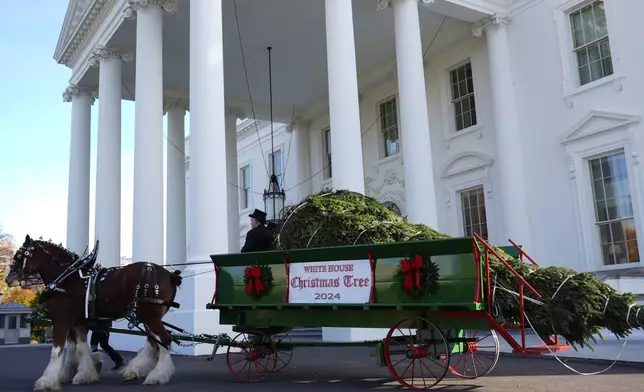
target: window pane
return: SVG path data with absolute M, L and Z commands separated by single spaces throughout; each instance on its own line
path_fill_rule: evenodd
M 594 28 L 594 18 L 592 12 L 592 6 L 587 6 L 581 10 L 581 14 L 582 26 L 584 34 L 584 40 L 586 44 L 597 39 Z
M 628 241 L 627 244 L 628 258 L 628 262 L 632 263 L 635 262 L 639 262 L 640 260 L 638 245 L 638 243 L 635 239 L 634 241 Z
M 612 242 L 624 242 L 625 238 L 621 222 L 615 222 L 610 224 L 610 229 L 612 236 Z
M 600 163 L 599 159 L 594 159 L 590 161 L 591 179 L 595 180 L 597 179 L 602 179 Z
M 596 180 L 592 182 L 593 186 L 593 192 L 594 198 L 597 202 L 599 200 L 603 200 L 606 198 L 604 190 L 604 184 L 603 180 L 599 179 L 601 180 Z
M 596 221 L 599 222 L 603 222 L 608 220 L 608 213 L 606 209 L 606 205 L 605 201 L 600 201 L 595 203 Z
M 600 242 L 602 245 L 605 244 L 609 244 L 612 242 L 612 238 L 610 228 L 610 224 L 601 224 L 597 226 L 599 226 L 600 238 Z
M 603 261 L 605 265 L 610 265 L 615 264 L 613 255 L 611 252 L 612 247 L 611 243 L 606 245 L 602 245 L 602 251 Z

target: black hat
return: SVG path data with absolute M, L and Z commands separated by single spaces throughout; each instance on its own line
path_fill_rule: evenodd
M 256 208 L 252 214 L 249 214 L 249 217 L 253 218 L 259 221 L 263 224 L 267 223 L 266 222 L 266 213 Z

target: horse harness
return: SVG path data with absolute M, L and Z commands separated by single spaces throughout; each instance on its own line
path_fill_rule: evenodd
M 102 282 L 104 282 L 111 272 L 123 268 L 119 267 L 104 268 L 96 263 L 98 252 L 98 240 L 94 249 L 89 255 L 87 251 L 80 257 L 74 254 L 73 262 L 52 282 L 46 286 L 41 296 L 41 302 L 45 302 L 48 297 L 57 293 L 62 294 L 73 294 L 61 287 L 69 277 L 77 273 L 84 283 L 85 311 L 85 318 L 89 321 L 112 320 L 112 318 L 102 318 L 97 316 L 96 311 L 97 293 Z M 128 305 L 125 317 L 128 321 L 128 328 L 132 329 L 139 324 L 136 312 L 140 303 L 148 303 L 179 308 L 179 303 L 166 301 L 159 298 L 159 288 L 156 265 L 149 263 L 145 263 L 142 273 L 131 301 Z M 46 248 L 39 245 L 40 249 L 52 260 L 61 266 L 65 266 L 49 253 Z M 25 258 L 32 256 L 35 249 L 31 246 L 23 252 Z M 114 306 L 104 299 L 107 305 Z

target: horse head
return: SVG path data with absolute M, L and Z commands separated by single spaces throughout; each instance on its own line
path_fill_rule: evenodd
M 30 289 L 41 283 L 47 284 L 55 279 L 73 262 L 77 260 L 79 256 L 63 247 L 48 241 L 32 239 L 29 235 L 26 235 L 25 240 L 21 247 L 17 250 L 9 267 L 9 271 L 5 279 L 6 283 L 9 287 L 13 287 L 20 286 L 25 289 Z

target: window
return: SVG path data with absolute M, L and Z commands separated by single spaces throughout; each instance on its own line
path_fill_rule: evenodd
M 250 209 L 251 203 L 251 169 L 250 165 L 246 165 L 240 169 L 240 180 L 239 178 L 240 186 L 240 205 L 242 210 Z
M 471 236 L 476 233 L 487 240 L 488 236 L 487 224 L 483 186 L 477 186 L 477 187 L 467 190 L 461 192 L 461 205 L 463 216 L 463 228 L 464 236 Z
M 570 18 L 573 42 L 573 50 L 577 59 L 577 65 L 579 76 L 579 84 L 583 85 L 613 74 L 613 68 L 604 5 L 604 1 L 596 1 L 569 14 Z
M 281 150 L 277 150 L 269 155 L 270 165 L 269 169 L 272 174 L 273 170 L 277 178 L 278 184 L 280 185 L 280 189 L 283 185 L 282 182 L 283 173 L 282 175 L 282 154 Z
M 19 322 L 20 328 L 26 328 L 26 316 L 24 315 L 22 315 L 17 317 L 20 317 L 20 324 Z
M 604 265 L 609 265 L 640 262 L 631 196 L 624 151 L 589 160 L 595 215 L 595 222 L 600 240 L 603 261 Z
M 450 71 L 450 78 L 452 97 L 452 103 L 454 110 L 456 132 L 468 128 L 477 124 L 476 107 L 475 102 L 472 70 L 471 63 L 469 62 Z
M 326 180 L 332 178 L 332 174 L 331 145 L 331 133 L 330 129 L 327 129 L 323 131 L 324 133 L 324 160 L 323 164 L 324 170 L 324 176 Z
M 11 329 L 13 330 L 17 329 L 18 324 L 17 321 L 18 316 L 8 316 L 8 318 L 7 329 Z
M 394 97 L 380 104 L 380 122 L 382 135 L 382 139 L 384 144 L 384 157 L 388 157 L 397 154 L 399 151 L 399 139 L 398 122 L 397 103 L 397 99 Z

